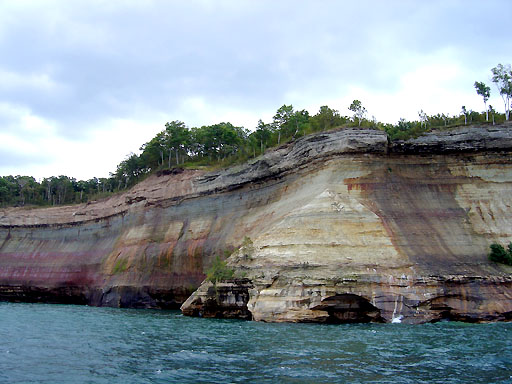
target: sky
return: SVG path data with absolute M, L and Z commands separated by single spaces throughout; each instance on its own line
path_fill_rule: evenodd
M 64 175 L 85 180 L 94 177 L 107 177 L 128 154 L 135 153 L 170 121 L 180 120 L 190 127 L 229 122 L 253 130 L 259 119 L 270 123 L 277 109 L 284 104 L 315 114 L 323 104 L 351 116 L 348 105 L 358 98 L 371 116 L 382 122 L 395 123 L 401 118 L 418 120 L 418 112 L 459 114 L 463 105 L 476 111 L 484 111 L 483 101 L 472 86 L 476 80 L 491 85 L 491 104 L 500 112 L 504 111 L 503 102 L 492 82 L 490 68 L 511 62 L 512 40 L 509 27 L 512 4 L 511 0 L 389 0 L 385 1 L 299 0 L 167 0 L 64 0 L 56 1 L 0 0 L 0 175 L 30 175 L 39 180 L 45 177 Z

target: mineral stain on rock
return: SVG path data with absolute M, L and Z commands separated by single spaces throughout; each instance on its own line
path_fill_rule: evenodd
M 0 209 L 0 296 L 3 300 L 58 302 L 141 308 L 181 308 L 185 315 L 275 321 L 312 322 L 423 322 L 447 319 L 470 321 L 510 320 L 512 311 L 512 269 L 487 261 L 488 245 L 494 241 L 512 241 L 511 191 L 512 184 L 512 134 L 509 126 L 434 133 L 405 142 L 390 143 L 381 131 L 347 129 L 308 136 L 287 144 L 239 166 L 209 174 L 187 170 L 152 176 L 126 193 L 86 205 L 30 210 Z M 235 271 L 235 278 L 215 285 L 202 280 L 216 256 L 230 255 L 227 265 Z
M 459 205 L 456 196 L 458 185 L 479 183 L 479 180 L 453 176 L 443 157 L 437 158 L 433 156 L 410 164 L 408 158 L 397 158 L 389 165 L 393 167 L 393 173 L 383 171 L 376 175 L 372 175 L 364 180 L 366 198 L 384 223 L 389 235 L 397 249 L 421 270 L 433 274 L 441 274 L 449 268 L 451 273 L 469 273 L 472 269 L 471 260 L 480 268 L 486 261 L 488 242 L 476 235 L 471 227 L 467 210 Z

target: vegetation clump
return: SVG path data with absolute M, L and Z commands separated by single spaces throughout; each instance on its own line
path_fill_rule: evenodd
M 251 247 L 253 246 L 253 242 L 251 238 L 247 236 L 245 236 L 242 242 L 242 247 Z
M 128 269 L 128 260 L 124 259 L 118 259 L 112 271 L 113 274 L 116 274 L 124 272 Z
M 500 244 L 496 243 L 490 244 L 490 250 L 489 259 L 494 262 L 512 266 L 512 242 L 508 244 L 507 250 Z
M 214 260 L 212 265 L 207 272 L 207 276 L 206 280 L 216 284 L 217 282 L 233 278 L 234 274 L 234 270 L 228 267 L 226 261 L 223 260 L 217 255 Z

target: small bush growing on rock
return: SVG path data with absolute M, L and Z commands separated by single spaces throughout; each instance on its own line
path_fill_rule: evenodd
M 116 274 L 121 273 L 126 271 L 128 267 L 128 261 L 125 259 L 118 259 L 112 271 L 113 274 Z
M 239 259 L 242 260 L 252 260 L 255 249 L 253 243 L 253 242 L 250 237 L 246 236 L 245 236 L 240 247 L 240 252 Z
M 235 272 L 230 268 L 228 267 L 226 262 L 224 261 L 217 255 L 212 265 L 207 272 L 207 280 L 214 283 L 214 284 L 218 281 L 220 281 L 233 278 Z
M 251 238 L 247 236 L 245 236 L 242 243 L 242 246 L 247 247 L 249 247 L 253 245 L 253 242 Z
M 491 261 L 508 265 L 512 265 L 512 241 L 508 246 L 508 252 L 501 244 L 495 243 L 491 244 L 490 246 L 491 252 L 490 250 L 489 258 Z

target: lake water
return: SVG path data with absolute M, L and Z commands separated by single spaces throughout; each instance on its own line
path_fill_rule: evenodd
M 230 320 L 203 319 L 184 317 L 177 311 L 134 310 L 58 305 L 0 303 L 0 383 L 267 383 L 512 383 L 512 323 L 483 324 L 443 323 L 420 325 L 386 324 L 344 325 L 271 324 Z

